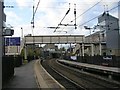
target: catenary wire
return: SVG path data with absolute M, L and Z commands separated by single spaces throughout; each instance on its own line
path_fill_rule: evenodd
M 96 3 L 91 7 L 81 14 L 77 17 L 71 21 L 69 22 L 73 22 L 75 19 L 79 19 L 78 18 L 86 13 L 97 5 L 103 0 L 100 0 L 100 1 Z M 67 23 L 67 25 L 68 25 L 68 24 Z
M 85 24 L 90 22 L 99 17 L 100 16 L 97 16 L 87 21 L 80 25 L 78 26 L 83 26 Z M 109 12 L 115 9 L 120 6 L 120 5 L 118 5 L 114 7 L 107 11 L 108 12 Z
M 101 0 L 95 4 L 84 12 L 77 17 L 75 18 L 77 19 L 81 16 L 88 12 L 90 10 L 101 2 L 103 0 Z M 74 19 L 70 22 L 72 22 L 76 19 Z
M 62 20 L 61 20 L 59 25 L 58 23 L 58 25 L 55 29 L 54 31 L 55 33 L 57 29 L 62 22 L 70 11 L 70 2 L 69 4 L 69 8 L 66 13 Z

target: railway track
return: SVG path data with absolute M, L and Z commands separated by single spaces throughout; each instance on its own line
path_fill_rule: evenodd
M 74 89 L 72 88 L 76 89 L 80 88 L 81 90 L 85 90 L 82 88 L 70 81 L 66 78 L 60 75 L 60 73 L 56 71 L 56 70 L 52 68 L 49 61 L 44 61 L 43 63 L 42 61 L 42 66 L 46 69 L 48 73 L 52 75 L 53 79 L 54 78 L 67 89 Z
M 75 69 L 71 67 L 66 66 L 57 62 L 57 60 L 53 60 L 54 59 L 50 60 L 47 60 L 42 63 L 43 66 L 54 78 L 66 88 L 77 88 L 75 89 L 79 88 L 85 90 L 85 89 L 90 90 L 98 88 L 99 89 L 103 88 L 104 89 L 116 89 L 120 88 L 119 84 L 120 86 L 120 84 L 112 82 L 113 81 L 109 81 L 102 79 L 100 78 L 102 77 L 96 77 L 93 75 L 89 73 L 84 72 L 77 69 Z

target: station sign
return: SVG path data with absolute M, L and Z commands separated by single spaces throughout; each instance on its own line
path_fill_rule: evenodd
M 5 46 L 20 46 L 20 37 L 5 37 Z

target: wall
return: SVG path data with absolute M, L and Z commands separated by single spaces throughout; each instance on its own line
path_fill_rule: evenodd
M 119 48 L 119 51 L 118 52 L 120 56 L 120 6 L 118 7 L 118 11 L 119 23 L 119 46 L 118 44 Z M 120 5 L 120 0 L 118 4 Z
M 113 49 L 118 49 L 118 35 L 119 37 L 118 32 L 118 27 L 119 29 L 118 25 L 119 27 L 118 20 L 119 19 L 112 19 L 109 15 L 109 18 L 107 22 L 106 20 L 106 25 L 110 25 L 110 27 L 108 27 L 107 31 L 106 29 L 106 39 L 107 47 Z M 112 21 L 111 22 L 111 20 L 112 20 Z M 111 23 L 112 23 L 112 24 L 111 25 Z
M 7 46 L 5 47 L 6 55 L 9 54 L 20 54 L 20 46 Z
M 120 48 L 119 45 L 120 47 L 119 42 L 119 36 L 120 38 L 119 31 L 119 25 L 118 21 L 119 23 L 118 18 L 114 17 L 111 15 L 107 13 L 105 13 L 101 15 L 98 19 L 99 24 L 102 25 L 104 24 L 105 26 L 102 27 L 101 30 L 105 30 L 106 32 L 106 40 L 107 50 L 107 54 L 112 55 L 120 56 L 119 55 L 119 53 L 118 52 Z
M 0 90 L 1 90 L 2 86 L 2 12 L 3 14 L 2 6 L 2 2 L 0 0 Z

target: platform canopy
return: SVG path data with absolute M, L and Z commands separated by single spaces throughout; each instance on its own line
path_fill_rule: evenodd
M 25 44 L 63 44 L 76 43 L 83 43 L 84 41 L 84 37 L 86 36 L 82 35 L 45 35 L 43 36 L 25 36 L 24 40 Z

